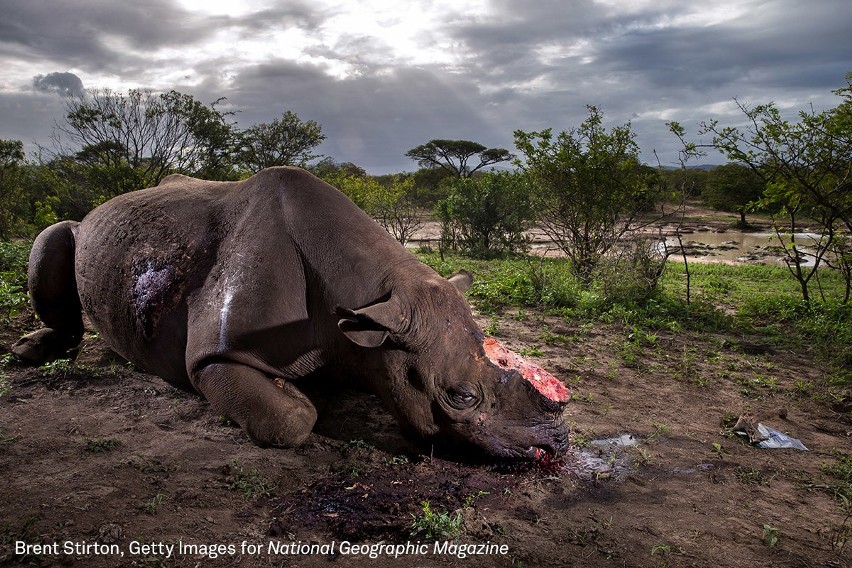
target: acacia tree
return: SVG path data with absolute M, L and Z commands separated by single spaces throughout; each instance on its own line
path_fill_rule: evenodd
M 244 130 L 240 135 L 240 149 L 237 157 L 240 164 L 253 172 L 257 172 L 265 168 L 275 166 L 295 166 L 304 167 L 310 160 L 320 157 L 310 152 L 325 139 L 320 125 L 312 120 L 302 122 L 295 113 L 286 110 L 280 118 L 268 123 L 259 123 Z
M 637 228 L 638 215 L 652 203 L 659 186 L 650 182 L 656 173 L 639 162 L 639 149 L 630 123 L 607 130 L 602 125 L 603 115 L 596 106 L 587 106 L 589 117 L 579 126 L 554 136 L 551 129 L 535 132 L 515 131 L 515 145 L 524 156 L 524 162 L 519 164 L 529 177 L 532 185 L 531 197 L 542 229 L 572 261 L 572 271 L 588 285 L 600 261 L 628 232 Z
M 798 122 L 785 121 L 775 103 L 752 106 L 736 102 L 748 123 L 744 128 L 719 126 L 718 121 L 702 122 L 700 134 L 712 134 L 712 146 L 732 160 L 747 166 L 766 182 L 767 190 L 764 202 L 775 214 L 774 227 L 779 236 L 784 236 L 787 266 L 800 284 L 804 302 L 810 303 L 809 282 L 829 250 L 841 251 L 840 266 L 845 262 L 843 251 L 848 250 L 848 235 L 852 234 L 852 72 L 846 76 L 847 85 L 833 92 L 843 99 L 836 108 L 817 113 L 814 109 L 799 111 Z M 804 243 L 815 252 L 807 253 L 799 244 L 798 230 L 804 218 L 820 226 L 819 236 Z M 847 300 L 852 282 L 847 276 Z M 852 272 L 841 269 L 842 274 L 852 276 Z
M 91 169 L 92 178 L 102 177 L 119 186 L 104 187 L 106 198 L 129 188 L 154 186 L 171 172 L 221 179 L 234 175 L 230 162 L 233 129 L 227 118 L 230 113 L 219 112 L 215 107 L 223 98 L 207 106 L 190 96 L 173 90 L 158 94 L 148 90 L 130 89 L 126 95 L 107 89 L 98 89 L 67 100 L 65 121 L 56 125 L 54 134 L 62 155 L 74 154 L 79 162 Z
M 434 139 L 427 143 L 414 148 L 406 152 L 405 156 L 417 161 L 418 165 L 423 168 L 440 168 L 452 176 L 458 178 L 470 177 L 475 172 L 488 165 L 507 161 L 513 158 L 508 150 L 500 148 L 487 148 L 480 143 L 464 140 L 454 140 Z M 469 163 L 475 155 L 480 162 L 474 166 Z

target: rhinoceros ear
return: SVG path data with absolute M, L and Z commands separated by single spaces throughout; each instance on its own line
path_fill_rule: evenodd
M 371 348 L 380 347 L 391 333 L 400 331 L 404 324 L 404 317 L 396 304 L 391 300 L 386 300 L 357 310 L 353 310 L 341 307 L 336 308 L 335 313 L 339 318 L 338 327 L 349 340 L 362 347 Z
M 473 282 L 473 276 L 466 270 L 462 269 L 448 278 L 448 281 L 455 285 L 458 290 L 463 293 L 469 289 Z

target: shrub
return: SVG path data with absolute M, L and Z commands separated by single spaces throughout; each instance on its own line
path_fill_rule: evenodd
M 0 321 L 6 321 L 18 314 L 28 301 L 28 297 L 25 290 L 27 279 L 27 267 L 30 243 L 6 242 L 0 241 Z
M 458 248 L 475 256 L 490 256 L 496 253 L 521 251 L 526 248 L 527 242 L 524 232 L 532 225 L 532 210 L 527 198 L 526 185 L 521 176 L 506 172 L 490 172 L 480 176 L 459 179 L 454 182 L 447 198 L 439 202 L 437 212 L 442 222 L 442 248 Z

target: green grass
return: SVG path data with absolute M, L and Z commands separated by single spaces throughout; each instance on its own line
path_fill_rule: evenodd
M 230 473 L 229 480 L 231 489 L 242 492 L 247 499 L 251 499 L 258 496 L 266 496 L 271 495 L 274 485 L 269 479 L 256 469 L 247 470 L 241 463 L 236 460 L 232 460 L 227 467 Z
M 27 265 L 31 242 L 16 242 L 0 241 L 0 322 L 9 320 L 19 314 L 28 302 L 28 297 L 25 291 L 27 280 Z
M 165 494 L 158 492 L 152 499 L 144 504 L 143 508 L 148 514 L 155 515 L 159 512 L 159 510 L 163 503 L 166 498 Z
M 502 259 L 478 260 L 456 255 L 445 255 L 443 262 L 436 253 L 420 253 L 418 258 L 444 276 L 448 276 L 460 269 L 466 269 L 475 275 L 475 280 L 467 295 L 483 313 L 493 313 L 507 306 L 557 308 L 569 309 L 578 307 L 582 301 L 583 293 L 575 279 L 571 276 L 568 263 L 560 259 L 541 259 L 514 256 Z
M 782 536 L 781 530 L 768 524 L 763 524 L 763 540 L 765 544 L 769 547 L 773 547 L 777 545 L 780 540 Z
M 831 463 L 821 463 L 820 468 L 823 472 L 836 480 L 836 482 L 829 484 L 829 491 L 833 493 L 839 501 L 845 500 L 848 504 L 852 499 L 852 455 L 837 450 L 833 450 L 832 455 L 835 461 Z
M 68 359 L 58 359 L 38 367 L 38 371 L 47 384 L 52 385 L 64 381 L 75 380 L 98 379 L 113 379 L 121 377 L 123 371 L 121 367 L 114 365 L 106 368 L 77 363 Z
M 8 394 L 11 390 L 11 383 L 8 377 L 0 371 L 0 398 Z
M 430 502 L 428 500 L 421 503 L 421 507 L 422 511 L 420 515 L 413 515 L 413 521 L 411 527 L 411 535 L 431 540 L 453 539 L 461 535 L 463 521 L 460 513 L 453 514 L 446 512 L 438 512 L 432 509 Z
M 474 273 L 474 284 L 466 295 L 480 313 L 493 316 L 507 309 L 537 308 L 579 323 L 620 325 L 632 331 L 633 338 L 624 341 L 621 355 L 627 365 L 637 365 L 645 348 L 653 347 L 652 337 L 660 330 L 678 334 L 685 331 L 748 334 L 759 336 L 761 341 L 779 349 L 796 350 L 814 357 L 827 372 L 822 383 L 798 392 L 835 404 L 846 404 L 852 391 L 852 304 L 843 306 L 844 281 L 835 271 L 823 270 L 820 274 L 821 293 L 814 283 L 810 307 L 803 301 L 799 285 L 785 267 L 774 265 L 734 265 L 707 263 L 689 263 L 691 302 L 686 302 L 686 282 L 684 265 L 670 260 L 655 292 L 643 297 L 606 298 L 600 291 L 606 287 L 596 283 L 584 287 L 571 274 L 569 260 L 560 258 L 507 257 L 489 260 L 477 260 L 458 255 L 446 255 L 442 261 L 435 252 L 424 252 L 418 257 L 445 277 L 462 268 Z M 542 334 L 542 342 L 549 345 L 569 339 L 551 334 Z M 494 334 L 498 332 L 495 318 L 486 332 Z

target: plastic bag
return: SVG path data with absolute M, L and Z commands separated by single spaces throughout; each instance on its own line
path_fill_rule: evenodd
M 808 448 L 799 440 L 788 436 L 778 431 L 761 424 L 757 424 L 757 428 L 759 433 L 763 440 L 757 443 L 757 447 L 766 449 L 783 448 L 789 448 L 808 451 Z

